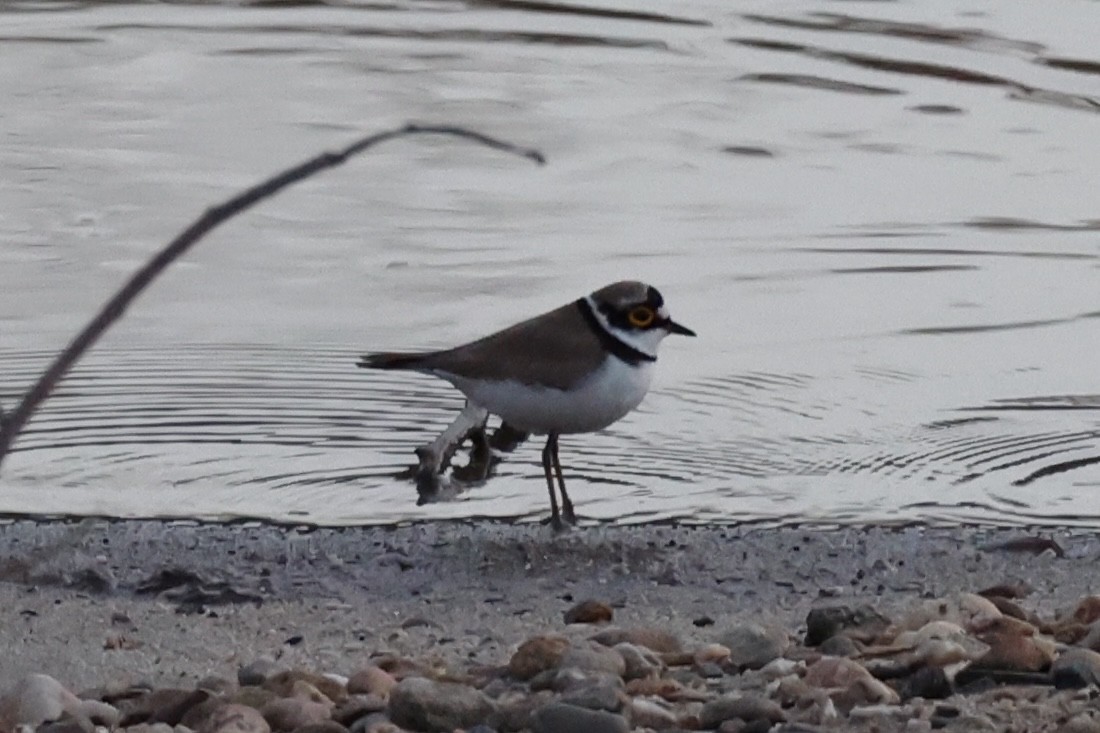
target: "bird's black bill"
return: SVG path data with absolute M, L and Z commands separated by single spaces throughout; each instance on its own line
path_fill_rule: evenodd
M 690 329 L 669 319 L 664 325 L 664 326 L 669 333 L 695 337 L 696 333 Z

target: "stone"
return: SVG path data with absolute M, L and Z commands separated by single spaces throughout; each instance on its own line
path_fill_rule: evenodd
M 292 669 L 279 672 L 267 678 L 263 683 L 263 687 L 274 692 L 281 697 L 290 697 L 294 695 L 295 684 L 301 682 L 307 683 L 324 695 L 332 703 L 340 703 L 347 699 L 347 690 L 339 683 L 325 676 L 298 669 Z M 297 689 L 301 692 L 302 688 L 300 684 Z
M 973 593 L 959 593 L 951 597 L 925 600 L 899 624 L 901 629 L 918 629 L 933 621 L 949 621 L 969 631 L 986 627 L 993 621 L 1004 617 L 1001 611 L 988 599 Z
M 624 642 L 611 647 L 621 656 L 624 662 L 624 670 L 622 677 L 627 680 L 648 677 L 657 677 L 665 666 L 657 654 L 647 648 Z
M 602 710 L 610 712 L 618 712 L 622 710 L 624 700 L 622 680 L 617 677 L 602 676 L 597 679 L 591 680 L 586 684 L 578 685 L 563 694 L 560 698 L 561 702 L 592 710 Z
M 910 675 L 902 679 L 897 683 L 896 688 L 900 698 L 906 700 L 913 698 L 921 698 L 931 700 L 948 698 L 953 692 L 951 684 L 943 668 L 935 666 L 919 668 Z
M 212 713 L 194 733 L 270 733 L 270 727 L 260 712 L 253 708 L 237 704 L 223 704 Z
M 645 699 L 630 699 L 627 711 L 627 716 L 633 728 L 641 728 L 655 730 L 669 730 L 677 727 L 678 721 L 674 713 L 654 701 Z
M 1051 666 L 1051 677 L 1055 687 L 1061 689 L 1100 686 L 1100 653 L 1090 649 L 1078 648 L 1071 648 L 1061 653 Z
M 657 653 L 674 653 L 683 651 L 682 641 L 676 635 L 663 629 L 646 627 L 625 629 L 619 628 L 606 629 L 594 635 L 590 639 L 606 646 L 613 647 L 623 642 L 645 647 Z
M 299 698 L 288 697 L 273 700 L 265 705 L 260 711 L 272 730 L 277 732 L 281 731 L 288 732 L 304 726 L 322 723 L 330 720 L 333 707 L 331 703 L 325 703 Z
M 843 632 L 861 641 L 870 641 L 889 626 L 890 621 L 869 606 L 863 605 L 854 609 L 848 606 L 841 605 L 811 609 L 806 618 L 807 631 L 804 644 L 811 647 L 818 646 L 826 640 Z
M 846 658 L 834 657 L 824 657 L 808 667 L 803 679 L 806 684 L 815 687 L 826 689 L 844 688 L 856 681 L 870 677 L 868 670 L 857 662 Z
M 621 677 L 625 672 L 625 660 L 614 648 L 591 642 L 583 643 L 567 648 L 560 658 L 558 664 L 559 668 L 573 668 L 588 671 L 609 673 Z
M 584 600 L 574 605 L 564 613 L 563 619 L 566 624 L 593 624 L 610 622 L 613 617 L 613 609 L 608 604 L 594 600 Z
M 352 695 L 359 694 L 375 695 L 382 698 L 388 698 L 391 690 L 397 684 L 397 680 L 386 671 L 372 665 L 359 670 L 352 674 L 347 683 L 347 692 Z
M 749 694 L 723 696 L 704 704 L 699 714 L 701 726 L 706 729 L 716 728 L 726 721 L 735 719 L 750 723 L 758 720 L 767 721 L 768 727 L 786 720 L 786 715 L 778 704 L 760 696 Z
M 119 711 L 111 705 L 95 700 L 81 700 L 52 677 L 41 674 L 30 674 L 20 679 L 8 694 L 0 698 L 0 730 L 10 730 L 20 725 L 38 726 L 44 723 L 59 720 L 65 713 L 78 723 L 90 727 L 94 721 L 111 728 L 116 727 L 121 719 Z
M 607 712 L 590 710 L 562 703 L 551 703 L 540 708 L 531 716 L 530 727 L 532 733 L 627 733 L 631 729 L 623 716 Z
M 729 664 L 736 669 L 758 669 L 784 654 L 789 646 L 789 640 L 785 632 L 779 629 L 749 622 L 741 624 L 728 629 L 719 636 L 719 643 L 729 649 Z
M 1058 729 L 1058 733 L 1100 733 L 1100 715 L 1094 710 L 1087 710 L 1073 716 L 1068 720 Z
M 979 639 L 990 647 L 986 653 L 973 662 L 973 666 L 982 669 L 1016 672 L 1038 672 L 1049 668 L 1054 658 L 1053 649 L 1032 636 L 1022 636 L 1014 633 L 998 631 L 981 635 Z
M 494 711 L 494 704 L 479 690 L 456 683 L 435 681 L 417 677 L 410 677 L 401 681 L 391 690 L 388 709 L 390 719 L 397 725 L 419 731 L 447 733 L 457 728 L 466 728 L 485 721 Z
M 721 664 L 727 662 L 730 658 L 731 654 L 731 650 L 727 647 L 721 644 L 711 643 L 698 648 L 693 654 L 693 663 L 698 666 L 711 663 L 716 664 Z
M 514 677 L 521 680 L 528 680 L 537 674 L 546 670 L 557 668 L 563 655 L 570 647 L 570 643 L 565 637 L 545 635 L 531 638 L 524 642 L 511 657 L 508 666 L 509 673 Z
M 155 723 L 162 722 L 173 726 L 178 725 L 188 711 L 193 707 L 211 698 L 211 694 L 204 690 L 191 690 L 168 688 L 162 688 L 149 691 L 135 698 L 120 702 L 119 709 L 122 715 L 121 725 L 125 727 L 144 722 Z
M 294 733 L 350 733 L 346 727 L 335 721 L 330 720 L 319 723 L 309 724 L 294 729 Z
M 286 667 L 278 664 L 269 657 L 263 656 L 239 668 L 237 674 L 239 686 L 262 686 L 267 679 L 280 673 L 289 671 Z

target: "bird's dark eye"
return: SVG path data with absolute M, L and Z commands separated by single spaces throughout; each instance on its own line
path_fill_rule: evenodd
M 655 317 L 655 313 L 653 309 L 647 306 L 639 306 L 632 309 L 628 315 L 628 320 L 631 325 L 637 328 L 648 328 L 654 323 Z

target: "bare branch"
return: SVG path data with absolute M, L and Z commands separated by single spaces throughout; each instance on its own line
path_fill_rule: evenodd
M 4 413 L 0 428 L 0 464 L 7 454 L 16 437 L 37 408 L 51 393 L 58 382 L 111 325 L 121 317 L 135 298 L 174 261 L 215 228 L 238 214 L 291 185 L 324 170 L 343 164 L 351 157 L 389 140 L 417 134 L 446 135 L 468 140 L 501 151 L 525 157 L 539 164 L 545 163 L 543 154 L 460 127 L 410 124 L 403 127 L 369 135 L 336 152 L 326 152 L 278 174 L 220 204 L 210 208 L 141 268 L 106 303 L 99 312 L 54 360 L 11 412 Z

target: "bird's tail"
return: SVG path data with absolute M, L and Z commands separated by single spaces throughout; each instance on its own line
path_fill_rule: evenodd
M 357 363 L 357 367 L 390 370 L 413 370 L 421 368 L 424 354 L 420 353 L 404 353 L 384 352 L 363 355 Z

